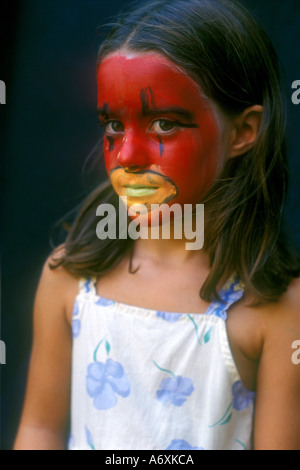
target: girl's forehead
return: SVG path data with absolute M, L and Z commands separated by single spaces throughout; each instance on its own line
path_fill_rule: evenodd
M 166 72 L 168 71 L 185 75 L 183 71 L 173 62 L 166 57 L 159 53 L 155 52 L 146 52 L 138 53 L 123 51 L 119 51 L 105 56 L 101 63 L 101 66 L 118 68 L 126 73 L 137 67 L 138 71 L 142 71 L 143 68 L 146 73 L 152 71 L 157 72 L 157 70 Z
M 205 120 L 208 114 L 212 114 L 218 123 L 219 129 L 225 131 L 227 119 L 220 110 L 216 103 L 205 96 L 200 87 L 187 73 L 166 57 L 158 53 L 127 53 L 119 51 L 104 58 L 98 68 L 97 74 L 98 96 L 98 109 L 107 111 L 126 112 L 130 111 L 146 113 L 173 109 L 194 117 Z
M 196 98 L 203 100 L 204 96 L 198 84 L 175 64 L 165 57 L 157 53 L 145 53 L 139 54 L 123 53 L 119 52 L 104 58 L 99 67 L 97 75 L 98 83 L 98 94 L 102 95 L 108 92 L 111 94 L 115 93 L 119 90 L 121 94 L 127 93 L 137 94 L 150 87 L 153 92 L 165 94 L 193 102 Z

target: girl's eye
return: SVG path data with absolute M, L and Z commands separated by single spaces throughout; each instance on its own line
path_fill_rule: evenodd
M 151 131 L 152 131 L 158 134 L 161 134 L 169 132 L 173 130 L 177 127 L 177 123 L 174 121 L 167 119 L 160 119 L 155 121 L 154 121 L 151 126 Z
M 114 120 L 110 120 L 112 121 L 106 121 L 104 124 L 105 130 L 107 134 L 116 134 L 123 133 L 124 131 L 124 126 L 122 122 Z

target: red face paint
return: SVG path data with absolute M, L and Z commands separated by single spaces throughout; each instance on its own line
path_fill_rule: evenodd
M 158 54 L 145 54 L 130 56 L 116 54 L 104 59 L 98 70 L 98 104 L 100 121 L 105 127 L 104 152 L 106 168 L 118 196 L 127 196 L 129 204 L 140 203 L 147 205 L 166 203 L 194 204 L 199 203 L 211 185 L 222 167 L 222 152 L 220 127 L 213 107 L 202 94 L 197 84 L 189 77 L 179 70 L 172 62 Z

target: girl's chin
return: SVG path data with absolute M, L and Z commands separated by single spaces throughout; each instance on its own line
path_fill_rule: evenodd
M 140 226 L 140 228 L 149 228 L 160 227 L 178 224 L 181 226 L 182 224 L 184 213 L 183 208 L 178 204 L 163 204 L 159 205 L 151 210 L 147 210 L 144 205 L 134 204 L 127 208 L 129 217 L 135 224 Z

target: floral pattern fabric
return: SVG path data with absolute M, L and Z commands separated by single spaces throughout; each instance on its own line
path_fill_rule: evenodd
M 127 305 L 97 296 L 93 280 L 85 279 L 80 282 L 80 290 L 74 305 L 72 324 L 73 338 L 72 406 L 69 449 L 127 449 L 192 450 L 251 449 L 252 422 L 255 394 L 243 386 L 231 354 L 225 325 L 228 309 L 243 296 L 243 289 L 238 280 L 233 277 L 219 293 L 219 299 L 212 302 L 205 313 L 194 314 L 156 311 Z

